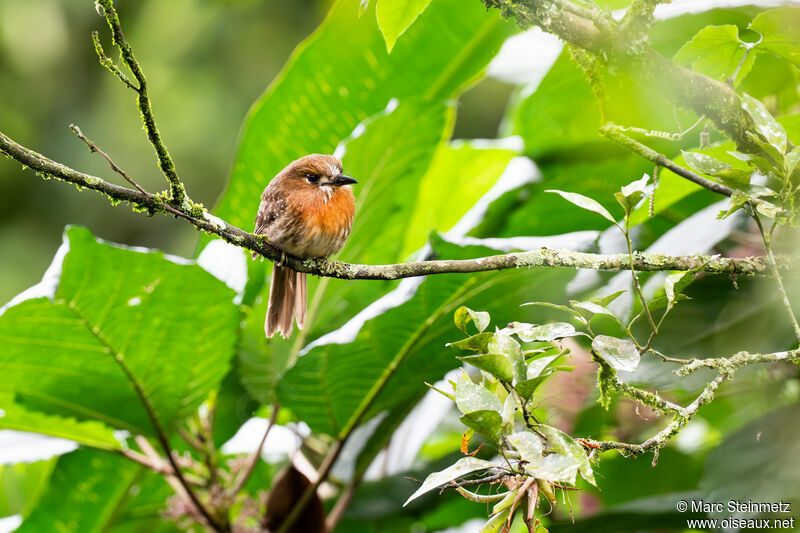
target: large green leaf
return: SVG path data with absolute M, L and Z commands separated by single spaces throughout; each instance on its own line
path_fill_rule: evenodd
M 433 100 L 450 98 L 478 76 L 512 29 L 511 24 L 486 14 L 480 3 L 465 3 L 460 0 L 436 0 L 419 16 L 412 31 L 400 40 L 389 56 L 375 17 L 358 16 L 359 0 L 339 0 L 319 29 L 299 47 L 284 70 L 252 108 L 245 124 L 233 176 L 216 214 L 243 228 L 252 226 L 262 190 L 271 178 L 293 159 L 312 152 L 329 153 L 362 121 L 383 109 L 392 98 L 422 97 Z
M 5 429 L 40 433 L 71 440 L 90 446 L 109 450 L 121 448 L 121 443 L 114 435 L 114 430 L 102 423 L 94 420 L 82 421 L 71 418 L 48 414 L 26 409 L 13 401 L 13 394 L 0 394 L 0 429 Z
M 800 464 L 796 459 L 800 450 L 800 427 L 794 422 L 800 414 L 800 409 L 795 405 L 780 409 L 750 423 L 732 435 L 708 455 L 701 487 L 708 493 L 708 501 L 723 501 L 734 500 L 742 502 L 751 501 L 765 502 L 792 501 L 792 507 L 800 503 L 800 487 L 797 482 L 800 471 Z
M 406 32 L 417 18 L 428 6 L 432 0 L 378 0 L 377 5 L 377 14 L 378 24 L 385 39 L 386 43 L 387 51 L 391 52 L 400 35 Z
M 50 478 L 49 484 L 32 513 L 25 518 L 18 532 L 22 533 L 63 532 L 99 533 L 108 531 L 115 521 L 118 510 L 130 496 L 129 492 L 132 486 L 143 473 L 143 467 L 121 457 L 99 451 L 81 449 L 60 457 Z
M 28 463 L 8 464 L 0 465 L 0 518 L 18 514 L 24 514 L 35 505 L 39 495 L 47 485 L 48 479 L 55 465 L 56 459 L 50 459 Z
M 496 322 L 502 323 L 526 314 L 515 306 L 536 292 L 538 297 L 547 292 L 558 298 L 571 272 L 552 269 L 536 269 L 475 274 L 434 276 L 424 280 L 409 300 L 366 322 L 361 328 L 355 340 L 344 344 L 328 344 L 317 346 L 298 359 L 297 363 L 278 384 L 278 395 L 282 404 L 311 426 L 314 431 L 343 436 L 355 425 L 378 413 L 416 396 L 425 381 L 433 382 L 457 364 L 452 351 L 445 348 L 445 343 L 454 340 L 459 334 L 452 322 L 452 314 L 462 303 L 474 308 L 489 310 Z M 460 247 L 440 241 L 435 243 L 434 252 L 441 257 L 457 259 L 490 255 L 496 251 L 479 246 Z M 413 290 L 412 281 L 400 289 Z
M 762 34 L 762 40 L 758 45 L 758 49 L 768 51 L 785 59 L 800 67 L 800 7 L 786 7 L 766 11 L 755 17 L 749 28 Z
M 2 391 L 13 394 L 22 407 L 80 420 L 93 420 L 139 433 L 152 434 L 154 429 L 133 384 L 140 388 L 161 424 L 169 428 L 177 418 L 191 413 L 223 377 L 232 354 L 240 314 L 233 301 L 233 292 L 198 266 L 174 262 L 160 253 L 143 253 L 98 242 L 88 230 L 70 227 L 64 236 L 69 247 L 53 299 L 30 299 L 10 308 L 0 317 Z M 65 420 L 64 431 L 74 431 L 74 422 Z
M 421 182 L 414 209 L 407 223 L 404 248 L 398 257 L 405 258 L 418 249 L 432 231 L 445 232 L 450 230 L 461 218 L 497 181 L 513 157 L 517 155 L 515 151 L 500 147 L 485 147 L 473 142 L 456 141 L 440 147 Z
M 689 65 L 696 71 L 721 81 L 725 81 L 736 73 L 736 85 L 748 74 L 754 62 L 755 54 L 749 50 L 753 47 L 740 41 L 738 27 L 734 25 L 725 25 L 721 26 L 709 26 L 701 30 L 675 54 L 674 60 L 680 64 Z

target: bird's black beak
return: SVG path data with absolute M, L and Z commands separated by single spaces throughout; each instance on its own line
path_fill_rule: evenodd
M 353 184 L 359 183 L 355 179 L 349 176 L 342 174 L 338 174 L 340 175 L 335 176 L 332 182 L 334 185 L 339 186 Z

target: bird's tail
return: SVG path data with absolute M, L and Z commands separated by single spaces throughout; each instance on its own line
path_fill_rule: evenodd
M 272 274 L 269 299 L 265 325 L 265 331 L 267 338 L 272 337 L 276 330 L 286 339 L 291 336 L 295 316 L 300 330 L 304 327 L 306 316 L 307 297 L 306 274 L 288 268 L 275 265 Z

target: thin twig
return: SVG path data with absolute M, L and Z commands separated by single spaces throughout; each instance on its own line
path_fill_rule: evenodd
M 767 254 L 768 262 L 784 305 L 795 332 L 798 342 L 800 342 L 800 326 L 795 315 L 783 283 L 781 275 L 777 267 L 777 263 L 773 254 L 772 239 L 772 235 L 776 225 L 774 223 L 768 235 L 763 228 L 758 211 L 753 207 L 752 214 L 763 240 L 765 250 Z
M 124 374 L 134 390 L 152 425 L 157 439 L 162 448 L 175 476 L 191 502 L 213 530 L 222 533 L 227 532 L 229 528 L 225 525 L 220 525 L 200 501 L 197 495 L 183 474 L 173 455 L 165 432 L 141 385 L 125 363 L 123 355 L 119 354 L 116 350 L 96 328 L 92 328 L 87 319 L 75 307 L 70 307 L 70 311 L 84 324 L 86 328 L 105 348 Z
M 331 510 L 326 519 L 326 533 L 332 533 L 341 519 L 355 494 L 356 491 L 363 479 L 363 472 L 354 477 L 350 482 L 345 490 L 336 502 L 334 506 Z
M 99 153 L 108 162 L 112 169 L 114 171 L 121 175 L 121 176 L 138 190 L 145 195 L 152 196 L 149 192 L 144 189 L 113 161 L 109 155 L 101 149 L 93 142 L 85 136 L 78 126 L 71 124 L 69 127 L 72 132 L 85 142 L 92 153 Z
M 674 163 L 668 158 L 645 145 L 624 134 L 619 126 L 608 125 L 603 127 L 599 130 L 602 135 L 641 156 L 660 166 L 667 168 L 676 174 L 692 182 L 713 192 L 729 197 L 734 193 L 731 188 L 698 175 Z
M 238 494 L 246 484 L 256 467 L 260 458 L 261 452 L 269 434 L 277 418 L 278 412 L 280 409 L 279 403 L 275 403 L 273 406 L 273 411 L 271 415 L 265 431 L 256 449 L 250 455 L 247 462 L 246 467 L 241 475 L 236 482 L 231 492 L 234 495 Z

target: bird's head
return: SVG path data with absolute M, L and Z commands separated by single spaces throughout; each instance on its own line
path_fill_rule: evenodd
M 313 187 L 331 191 L 339 187 L 352 185 L 358 182 L 354 178 L 344 175 L 341 161 L 333 155 L 311 154 L 294 161 L 283 170 L 282 175 L 296 188 L 308 188 Z

